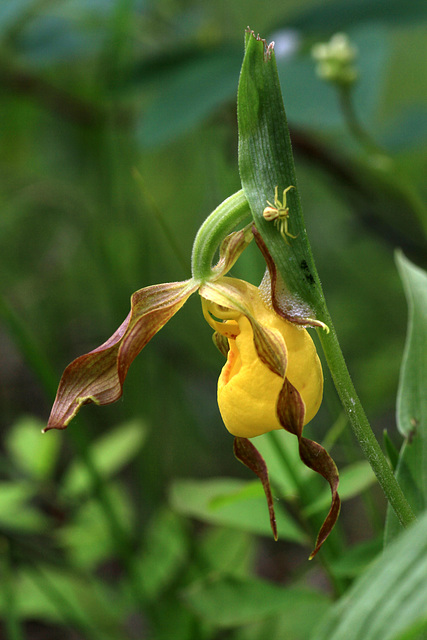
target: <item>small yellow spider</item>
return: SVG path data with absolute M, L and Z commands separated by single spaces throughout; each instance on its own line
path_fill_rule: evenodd
M 287 236 L 295 239 L 297 236 L 291 234 L 288 230 L 289 207 L 286 206 L 286 195 L 289 190 L 296 187 L 290 184 L 283 192 L 283 202 L 282 204 L 278 198 L 278 186 L 275 187 L 275 192 L 274 205 L 267 200 L 269 206 L 264 209 L 263 214 L 264 219 L 268 221 L 274 220 L 274 224 L 278 227 L 285 242 L 289 245 L 287 238 Z

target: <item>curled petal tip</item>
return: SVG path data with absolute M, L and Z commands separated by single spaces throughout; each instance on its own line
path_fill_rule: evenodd
M 196 291 L 198 284 L 192 280 L 177 282 L 151 286 L 135 292 L 131 299 L 131 310 L 126 319 L 109 339 L 99 347 L 75 360 L 65 369 L 59 385 L 57 394 L 48 423 L 44 430 L 57 429 L 65 429 L 83 405 L 90 403 L 102 405 L 113 403 L 121 397 L 124 381 L 131 363 L 148 342 L 183 305 L 190 295 Z

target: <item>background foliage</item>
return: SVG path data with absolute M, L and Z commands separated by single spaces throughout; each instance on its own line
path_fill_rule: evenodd
M 171 0 L 16 0 L 0 3 L 0 267 L 0 355 L 1 456 L 0 461 L 0 608 L 4 638 L 161 638 L 257 640 L 261 637 L 307 639 L 335 596 L 345 592 L 381 548 L 387 506 L 346 425 L 327 372 L 324 407 L 307 431 L 330 446 L 342 472 L 343 508 L 339 526 L 318 561 L 306 562 L 317 522 L 328 507 L 325 486 L 304 471 L 296 484 L 305 488 L 303 498 L 281 468 L 280 455 L 296 456 L 289 441 L 283 448 L 267 437 L 261 442 L 280 501 L 278 544 L 272 543 L 260 487 L 232 457 L 231 439 L 222 424 L 215 400 L 216 380 L 223 358 L 211 345 L 211 335 L 195 295 L 130 368 L 122 401 L 108 408 L 87 407 L 68 431 L 41 435 L 60 374 L 67 362 L 103 342 L 127 314 L 131 292 L 149 284 L 187 278 L 193 237 L 203 220 L 218 203 L 240 188 L 237 160 L 236 92 L 243 53 L 243 31 L 247 24 L 276 44 L 276 53 L 309 236 L 330 309 L 354 382 L 379 438 L 386 428 L 389 455 L 402 444 L 394 415 L 407 318 L 405 295 L 393 257 L 397 246 L 419 267 L 427 269 L 425 197 L 427 119 L 425 73 L 427 54 L 425 2 L 365 1 L 178 2 Z M 336 93 L 316 77 L 310 46 L 344 29 L 359 49 L 360 81 L 355 92 L 355 109 L 363 125 L 394 160 L 396 181 L 385 182 L 383 166 L 373 164 L 347 130 Z M 413 540 L 397 539 L 396 585 L 412 562 L 424 568 L 425 547 Z M 315 637 L 367 638 L 342 616 L 345 600 Z M 258 284 L 264 265 L 251 247 L 233 273 Z M 392 627 L 389 637 L 381 627 L 376 637 L 403 638 L 404 627 Z M 387 570 L 377 564 L 371 582 L 384 580 Z M 420 520 L 417 540 L 425 539 L 425 518 Z M 363 584 L 346 596 L 363 599 Z M 407 588 L 425 595 L 414 578 Z M 414 553 L 409 560 L 403 553 L 409 543 Z

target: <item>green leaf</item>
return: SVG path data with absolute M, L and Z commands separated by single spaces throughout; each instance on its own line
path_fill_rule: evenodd
M 73 565 L 83 568 L 93 568 L 116 553 L 116 542 L 112 537 L 110 523 L 100 502 L 94 498 L 82 503 L 76 511 L 72 520 L 57 530 L 56 534 L 59 545 L 64 548 Z M 131 530 L 134 520 L 133 507 L 128 492 L 117 484 L 111 484 L 107 488 L 109 500 L 123 530 L 127 532 Z
M 406 438 L 400 452 L 396 472 L 396 477 L 416 515 L 427 508 L 427 468 L 426 464 L 427 454 L 427 395 L 426 391 L 427 369 L 427 274 L 413 264 L 400 253 L 396 253 L 396 260 L 408 302 L 408 329 L 400 376 L 397 403 L 397 423 L 399 430 Z M 389 508 L 387 516 L 387 522 L 385 539 L 388 543 L 399 531 L 400 526 L 393 512 Z
M 308 241 L 298 191 L 290 138 L 281 92 L 273 48 L 249 33 L 246 40 L 247 44 L 240 78 L 238 94 L 239 150 L 239 166 L 243 189 L 250 206 L 255 223 L 284 281 L 291 300 L 286 303 L 291 306 L 289 314 L 296 318 L 316 317 L 316 312 L 325 308 L 320 284 Z M 292 184 L 295 188 L 287 193 L 289 231 L 297 237 L 285 242 L 274 222 L 265 220 L 262 214 L 268 201 L 273 202 L 276 186 L 281 201 L 283 190 Z
M 257 541 L 250 533 L 242 531 L 233 531 L 231 536 L 229 528 L 214 527 L 208 530 L 203 537 L 199 550 L 200 555 L 203 559 L 203 567 L 206 567 L 206 574 L 213 571 L 218 573 L 246 577 L 252 574 L 256 555 L 256 551 Z
M 94 578 L 84 577 L 63 568 L 55 568 L 40 564 L 36 567 L 28 567 L 15 571 L 13 585 L 15 596 L 15 605 L 18 618 L 53 622 L 71 625 L 85 629 L 84 638 L 116 640 L 119 636 L 120 608 L 112 593 L 101 583 Z M 3 589 L 0 593 L 0 616 L 4 618 L 4 610 L 7 604 L 3 599 Z
M 284 430 L 279 432 L 271 432 L 258 437 L 255 440 L 256 447 L 268 464 L 268 470 L 271 481 L 273 485 L 282 497 L 291 500 L 299 496 L 298 489 L 294 478 L 296 474 L 302 483 L 304 478 L 312 477 L 311 471 L 306 466 L 301 464 L 298 448 L 298 440 Z M 290 465 L 292 472 L 288 469 Z
M 427 274 L 422 270 L 414 265 L 401 253 L 397 253 L 396 258 L 398 268 L 404 287 L 407 299 L 409 312 L 407 337 L 401 371 L 397 403 L 397 417 L 398 427 L 403 436 L 411 438 L 416 432 L 427 432 L 427 396 L 426 391 L 427 369 Z
M 128 463 L 138 453 L 144 442 L 147 432 L 145 424 L 140 420 L 133 420 L 117 427 L 97 440 L 91 447 L 90 453 L 93 463 L 101 477 L 105 479 L 112 476 Z M 76 496 L 90 491 L 92 486 L 92 477 L 80 461 L 75 461 L 69 468 L 64 476 L 62 490 L 69 496 Z
M 178 512 L 184 515 L 197 518 L 205 522 L 272 537 L 267 505 L 261 483 L 257 481 L 248 482 L 230 478 L 219 478 L 207 480 L 176 480 L 171 488 L 170 497 L 172 507 Z M 289 515 L 275 504 L 279 538 L 294 541 L 303 544 L 307 543 L 307 536 Z
M 164 144 L 193 128 L 224 102 L 235 97 L 235 90 L 238 79 L 241 50 L 223 47 L 209 52 L 193 51 L 191 57 L 170 66 L 160 74 L 159 88 L 158 94 L 143 115 L 136 134 L 141 144 L 148 147 Z
M 251 578 L 244 579 L 233 576 L 216 576 L 193 583 L 184 591 L 183 595 L 186 603 L 204 621 L 212 624 L 216 627 L 231 627 L 255 622 L 279 613 L 289 618 L 290 624 L 297 627 L 301 617 L 308 616 L 312 613 L 313 625 L 318 615 L 324 613 L 329 604 L 329 598 L 320 592 L 301 588 L 284 588 L 262 580 Z
M 0 482 L 0 528 L 17 530 L 23 532 L 40 532 L 46 530 L 49 521 L 44 515 L 29 504 L 29 502 L 34 496 L 37 489 L 26 482 Z
M 383 554 L 354 584 L 344 597 L 340 599 L 323 621 L 310 640 L 401 640 L 405 638 L 424 638 L 427 630 L 427 513 L 424 513 L 420 520 L 399 536 L 386 550 Z
M 340 556 L 337 560 L 333 560 L 332 565 L 333 575 L 338 578 L 353 578 L 361 576 L 366 570 L 368 566 L 381 552 L 383 548 L 383 543 L 382 536 L 375 538 L 346 549 L 345 553 Z
M 16 466 L 31 477 L 39 481 L 48 479 L 53 472 L 56 464 L 59 451 L 60 438 L 54 437 L 47 437 L 41 433 L 46 424 L 34 417 L 27 416 L 22 418 L 12 426 L 6 437 L 6 446 L 10 456 L 15 462 Z
M 182 519 L 168 509 L 162 509 L 154 517 L 150 523 L 147 532 L 143 552 L 140 558 L 135 559 L 137 572 L 145 595 L 150 599 L 157 598 L 162 590 L 166 588 L 176 576 L 187 557 L 189 544 L 186 531 Z

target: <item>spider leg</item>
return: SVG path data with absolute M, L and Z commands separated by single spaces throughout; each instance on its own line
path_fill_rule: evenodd
M 287 218 L 283 221 L 284 225 L 284 233 L 288 236 L 294 239 L 296 239 L 298 236 L 298 234 L 296 235 L 291 234 L 288 230 L 288 222 Z
M 283 208 L 286 208 L 286 195 L 289 190 L 293 188 L 296 188 L 292 185 L 291 185 L 284 189 L 283 194 Z
M 289 241 L 287 239 L 286 235 L 288 235 L 286 230 L 287 224 L 287 223 L 286 219 L 282 219 L 280 222 L 280 233 L 282 237 L 287 245 L 290 245 Z

